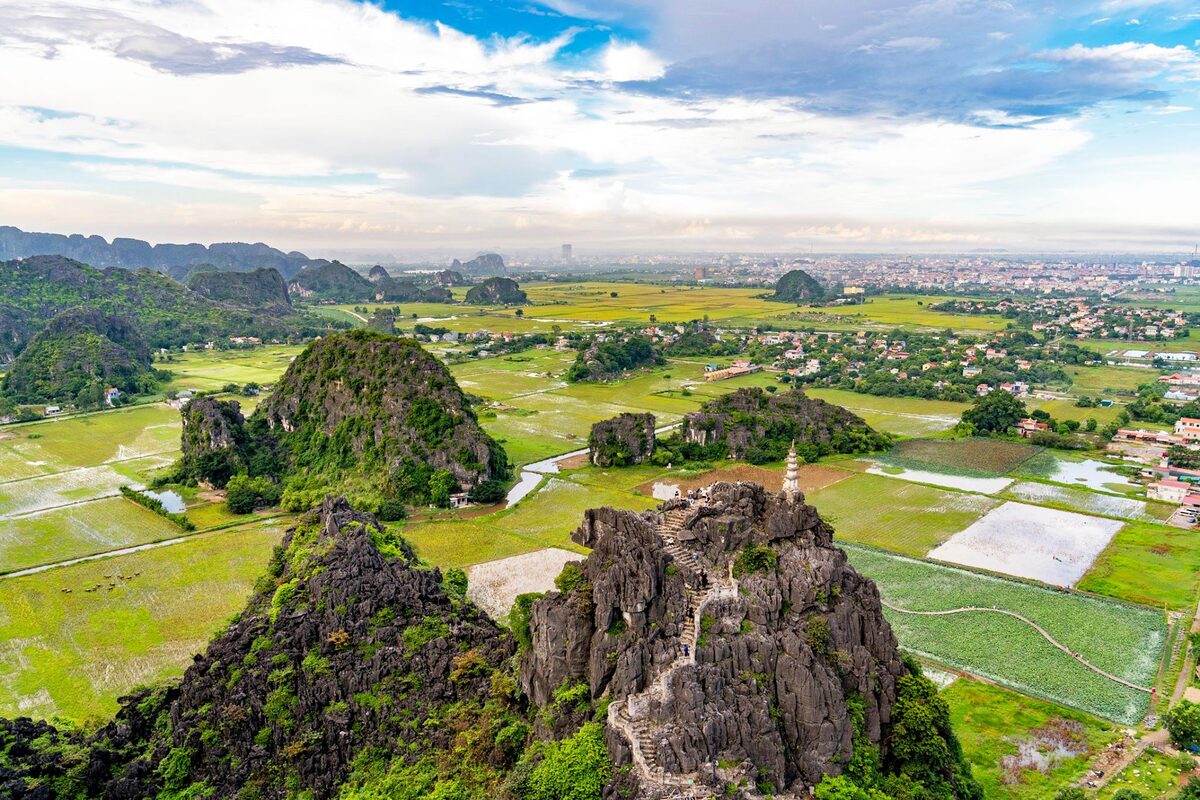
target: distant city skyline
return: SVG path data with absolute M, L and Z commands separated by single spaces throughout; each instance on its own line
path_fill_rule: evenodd
M 0 83 L 0 222 L 32 231 L 136 237 L 154 242 L 258 241 L 311 253 L 533 251 L 576 261 L 599 252 L 1141 252 L 1189 254 L 1200 235 L 1200 9 L 1183 0 L 1073 0 L 1045 5 L 1026 0 L 867 0 L 838 4 L 768 0 L 544 0 L 540 2 L 356 2 L 352 0 L 193 0 L 187 3 L 64 0 L 30 5 L 0 0 L 0 73 L 21 78 Z

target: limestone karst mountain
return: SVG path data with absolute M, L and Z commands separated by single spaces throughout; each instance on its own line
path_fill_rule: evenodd
M 182 680 L 125 697 L 117 717 L 90 736 L 24 720 L 0 720 L 0 795 L 18 800 L 237 798 L 533 800 L 560 798 L 804 798 L 823 781 L 839 796 L 981 800 L 935 689 L 902 658 L 882 613 L 877 588 L 849 566 L 830 529 L 800 495 L 770 494 L 756 484 L 714 484 L 697 499 L 678 499 L 643 514 L 604 508 L 588 511 L 574 538 L 593 552 L 561 573 L 557 591 L 515 609 L 511 634 L 464 598 L 462 580 L 421 565 L 402 538 L 339 498 L 327 498 L 286 535 L 246 607 L 191 665 Z

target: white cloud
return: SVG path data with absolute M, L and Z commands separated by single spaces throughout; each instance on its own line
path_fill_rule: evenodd
M 665 71 L 666 64 L 652 52 L 634 43 L 623 44 L 613 40 L 604 51 L 603 60 L 604 75 L 608 80 L 619 81 L 653 80 L 662 76 Z
M 20 81 L 0 81 L 0 145 L 68 155 L 75 179 L 5 180 L 0 166 L 0 219 L 31 229 L 98 232 L 164 240 L 266 240 L 283 247 L 437 244 L 467 248 L 563 240 L 744 246 L 816 237 L 837 241 L 971 242 L 989 217 L 1012 206 L 1002 184 L 1039 175 L 1085 149 L 1091 137 L 1084 120 L 1046 124 L 985 109 L 976 116 L 990 126 L 813 114 L 790 99 L 733 98 L 716 102 L 644 95 L 622 89 L 620 82 L 660 77 L 668 66 L 654 49 L 631 42 L 611 41 L 587 69 L 562 67 L 559 56 L 577 31 L 545 43 L 521 37 L 480 39 L 450 28 L 408 22 L 374 5 L 340 0 L 194 0 L 185 4 L 113 0 L 100 7 L 76 3 L 0 8 L 0 74 L 22 76 Z M 1059 61 L 1103 60 L 1181 76 L 1194 67 L 1195 51 L 1129 43 L 1108 48 L 1069 48 L 1050 54 Z M 939 37 L 897 37 L 883 47 L 922 52 L 942 47 Z M 244 58 L 234 74 L 204 67 L 234 51 Z M 1132 209 L 1125 220 L 1184 220 L 1181 206 L 1155 219 Z M 1101 206 L 1093 219 L 1112 218 Z
M 917 36 L 904 37 L 896 38 L 886 41 L 883 46 L 889 48 L 911 50 L 920 52 L 937 49 L 942 46 L 943 40 L 935 37 Z

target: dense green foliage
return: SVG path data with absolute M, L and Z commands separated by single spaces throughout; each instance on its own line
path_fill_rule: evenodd
M 480 428 L 474 411 L 445 366 L 414 341 L 363 329 L 326 337 L 312 345 L 293 361 L 270 398 L 260 405 L 251 419 L 244 420 L 236 403 L 201 397 L 184 407 L 183 455 L 173 479 L 224 485 L 238 473 L 284 485 L 282 496 L 274 497 L 263 483 L 256 484 L 254 505 L 281 503 L 286 510 L 307 510 L 328 493 L 347 493 L 358 507 L 374 512 L 388 504 L 388 518 L 400 518 L 393 503 L 449 507 L 452 495 L 469 485 L 482 500 L 502 498 L 509 470 L 506 452 Z M 239 485 L 239 508 L 251 507 L 244 485 Z
M 1165 722 L 1173 743 L 1180 748 L 1193 748 L 1200 745 L 1200 704 L 1184 700 L 1174 706 L 1165 716 Z
M 866 736 L 862 699 L 851 698 L 849 708 L 855 731 L 853 757 L 841 776 L 824 778 L 815 791 L 816 800 L 887 800 L 891 798 L 921 798 L 925 800 L 983 800 L 983 791 L 973 777 L 951 725 L 949 708 L 931 681 L 922 675 L 919 664 L 906 658 L 907 673 L 897 681 L 897 696 L 890 723 L 885 731 L 886 757 L 882 757 Z
M 783 275 L 777 282 L 773 294 L 768 296 L 768 299 L 786 302 L 808 302 L 822 299 L 824 295 L 824 287 L 806 272 L 802 270 L 792 270 Z
M 798 391 L 773 394 L 758 388 L 744 388 L 705 403 L 701 410 L 686 415 L 682 430 L 658 441 L 655 463 L 714 461 L 731 456 L 745 459 L 756 464 L 784 460 L 794 440 L 798 456 L 809 463 L 834 453 L 858 453 L 884 449 L 891 445 L 891 438 L 874 430 L 859 417 L 843 408 L 809 397 Z
M 572 737 L 543 745 L 541 749 L 541 759 L 532 770 L 522 796 L 523 800 L 598 800 L 612 773 L 612 767 L 604 739 L 604 727 L 597 723 L 586 723 Z
M 217 302 L 195 293 L 158 272 L 114 268 L 99 270 L 59 256 L 43 256 L 0 264 L 0 330 L 8 332 L 4 339 L 19 348 L 55 315 L 80 305 L 98 309 L 108 315 L 124 317 L 134 324 L 151 347 L 171 347 L 241 335 L 252 335 L 265 339 L 300 339 L 323 333 L 331 326 L 327 321 L 294 313 L 291 309 L 247 309 L 233 303 Z
M 732 337 L 720 341 L 714 333 L 697 325 L 693 324 L 686 327 L 685 331 L 666 348 L 665 352 L 671 356 L 681 357 L 724 356 L 735 355 L 741 352 L 741 346 L 737 339 Z
M 1024 403 L 1008 391 L 997 390 L 977 399 L 973 407 L 965 411 L 962 416 L 962 422 L 971 426 L 973 431 L 980 434 L 1005 433 L 1028 415 Z
M 231 477 L 226 486 L 226 504 L 232 513 L 245 514 L 253 512 L 256 508 L 273 506 L 279 502 L 281 494 L 279 485 L 267 477 L 251 477 L 245 474 L 241 474 Z
M 17 403 L 72 403 L 81 408 L 97 408 L 106 404 L 106 392 L 111 386 L 123 394 L 137 394 L 153 391 L 165 375 L 153 368 L 149 348 L 131 323 L 121 318 L 108 316 L 94 308 L 75 308 L 58 315 L 28 343 L 4 378 L 3 393 L 11 401 Z
M 648 338 L 637 335 L 629 335 L 619 339 L 590 343 L 580 352 L 575 361 L 566 373 L 566 379 L 571 382 L 600 381 L 615 378 L 628 371 L 639 368 L 664 363 L 664 359 Z

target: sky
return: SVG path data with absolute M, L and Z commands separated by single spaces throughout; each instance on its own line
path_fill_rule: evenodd
M 155 242 L 257 241 L 319 253 L 367 249 L 405 252 L 546 249 L 571 241 L 578 252 L 975 250 L 1189 252 L 1200 239 L 1200 0 L 916 0 L 423 0 L 371 2 L 352 0 L 0 0 L 0 222 L 31 230 L 137 237 Z

